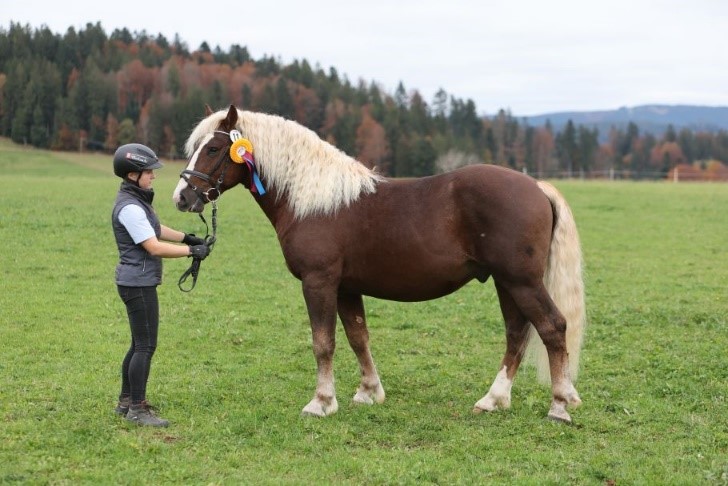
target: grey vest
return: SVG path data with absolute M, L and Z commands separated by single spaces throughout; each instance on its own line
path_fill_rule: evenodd
M 151 204 L 154 196 L 153 191 L 143 190 L 125 181 L 121 184 L 112 213 L 112 225 L 119 253 L 119 262 L 116 268 L 115 279 L 117 285 L 137 287 L 155 286 L 161 284 L 162 274 L 162 259 L 148 253 L 141 244 L 135 244 L 128 232 L 118 219 L 118 215 L 122 208 L 130 204 L 135 204 L 144 210 L 158 239 L 161 235 L 161 224 Z

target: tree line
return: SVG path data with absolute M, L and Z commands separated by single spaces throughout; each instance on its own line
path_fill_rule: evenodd
M 277 114 L 301 123 L 352 156 L 390 176 L 423 176 L 474 163 L 494 163 L 544 177 L 560 174 L 572 176 L 618 173 L 636 177 L 666 177 L 677 167 L 689 167 L 699 172 L 723 173 L 728 158 L 728 132 L 711 133 L 669 129 L 659 136 L 641 132 L 634 122 L 625 128 L 614 127 L 601 139 L 598 130 L 569 122 L 558 131 L 548 123 L 535 127 L 503 110 L 491 117 L 480 117 L 474 101 L 460 99 L 441 89 L 427 102 L 417 90 L 408 90 L 401 81 L 392 94 L 386 92 L 375 82 L 352 82 L 332 67 L 327 70 L 303 60 L 285 64 L 273 57 L 253 59 L 245 46 L 234 44 L 226 50 L 203 43 L 193 52 L 182 39 L 116 29 L 108 36 L 99 23 L 89 23 L 78 31 L 71 26 L 62 36 L 44 27 L 36 28 L 11 22 L 8 29 L 0 28 L 0 134 L 18 143 L 59 150 L 114 150 L 118 145 L 134 141 L 144 143 L 166 158 L 183 157 L 184 141 L 203 114 L 204 104 L 220 109 L 232 104 L 245 109 Z

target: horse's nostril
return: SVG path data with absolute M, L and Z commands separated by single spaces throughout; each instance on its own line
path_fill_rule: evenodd
M 176 205 L 178 209 L 183 210 L 187 208 L 188 206 L 186 199 L 183 194 L 179 194 L 178 198 L 177 199 Z

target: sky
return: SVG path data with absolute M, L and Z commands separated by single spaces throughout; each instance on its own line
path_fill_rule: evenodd
M 728 0 L 498 0 L 374 0 L 350 2 L 345 0 L 180 1 L 124 0 L 118 2 L 37 0 L 0 0 L 0 28 L 7 30 L 11 21 L 36 28 L 44 25 L 62 36 L 71 26 L 80 31 L 89 23 L 100 22 L 108 36 L 118 27 L 155 36 L 161 33 L 171 42 L 176 34 L 194 51 L 203 41 L 226 50 L 235 43 L 246 47 L 253 58 L 273 57 L 285 64 L 302 59 L 327 71 L 332 67 L 354 84 L 375 82 L 392 95 L 401 81 L 408 92 L 417 90 L 428 104 L 440 88 L 455 98 L 474 101 L 479 115 L 493 115 L 503 108 L 518 117 L 556 112 L 607 110 L 648 104 L 728 106 Z

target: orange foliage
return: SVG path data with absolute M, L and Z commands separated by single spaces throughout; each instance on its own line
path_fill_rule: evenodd
M 201 83 L 204 88 L 209 88 L 216 80 L 224 87 L 229 88 L 232 69 L 230 65 L 224 64 L 202 64 L 200 67 L 200 77 Z
M 381 169 L 381 162 L 388 156 L 389 152 L 385 129 L 369 114 L 369 110 L 364 109 L 362 115 L 362 121 L 357 130 L 356 135 L 356 142 L 357 158 L 369 168 L 379 167 Z
M 75 85 L 77 81 L 80 76 L 80 73 L 77 68 L 74 67 L 69 74 L 67 82 L 67 90 L 70 91 Z
M 541 173 L 542 171 L 551 169 L 550 164 L 551 155 L 554 151 L 555 143 L 553 135 L 549 130 L 543 127 L 536 128 L 532 143 L 533 154 L 537 173 Z
M 685 164 L 686 159 L 678 143 L 674 142 L 665 142 L 658 145 L 653 148 L 650 155 L 650 163 L 655 167 L 660 167 L 667 161 L 671 167 L 677 164 Z
M 57 137 L 51 148 L 55 150 L 64 150 L 69 151 L 78 149 L 78 140 L 77 135 L 66 123 L 62 123 L 58 130 Z
M 117 78 L 119 98 L 119 105 L 122 110 L 129 103 L 128 94 L 141 107 L 151 98 L 153 94 L 161 89 L 161 78 L 159 75 L 159 68 L 146 68 L 139 59 L 134 59 L 123 67 L 117 74 Z
M 728 181 L 728 166 L 717 160 L 710 160 L 705 164 L 705 169 L 701 169 L 700 164 L 696 162 L 695 164 L 680 164 L 669 171 L 667 178 L 668 180 L 687 181 Z
M 137 134 L 138 139 L 139 137 L 139 142 L 144 144 L 148 143 L 148 131 L 150 119 L 150 103 L 146 103 L 141 109 L 140 111 L 138 123 L 136 124 Z
M 314 90 L 302 86 L 298 86 L 294 94 L 295 116 L 296 121 L 307 126 L 311 126 L 318 115 L 321 103 L 320 99 Z
M 728 166 L 721 162 L 717 160 L 709 160 L 706 166 L 704 173 L 707 180 L 716 181 L 728 181 Z
M 115 118 L 110 112 L 107 117 L 106 124 L 106 138 L 104 143 L 106 148 L 109 149 L 116 147 L 119 145 L 118 141 L 119 123 L 116 117 Z
M 668 173 L 667 180 L 691 181 L 697 181 L 704 180 L 702 172 L 699 168 L 689 164 L 683 163 L 678 165 L 671 169 Z

